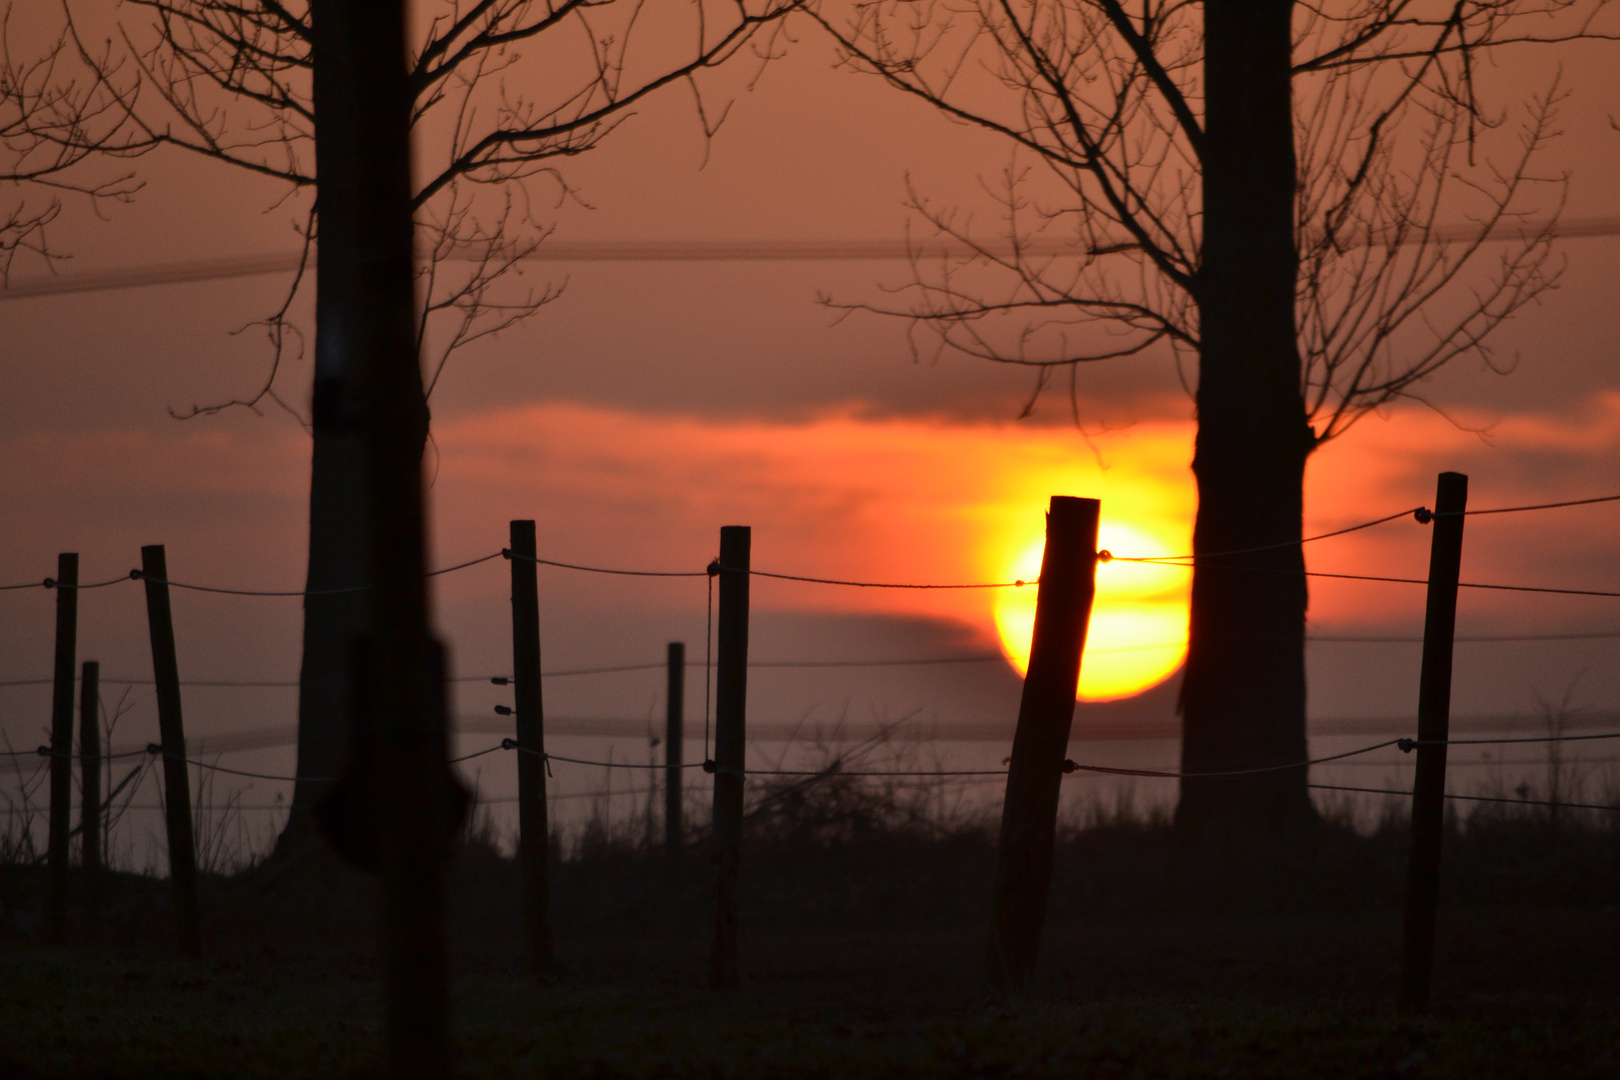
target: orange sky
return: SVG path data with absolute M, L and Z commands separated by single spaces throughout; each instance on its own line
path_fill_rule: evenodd
M 1166 356 L 1088 369 L 1078 383 L 1092 444 L 1073 429 L 1062 401 L 1044 401 L 1031 421 L 1015 421 L 1031 386 L 1024 373 L 957 358 L 914 364 L 899 324 L 865 317 L 834 324 L 816 293 L 870 300 L 905 280 L 904 267 L 877 263 L 630 265 L 540 267 L 568 290 L 529 325 L 457 357 L 435 399 L 434 561 L 443 564 L 498 549 L 509 517 L 537 517 L 545 550 L 567 560 L 696 569 L 712 556 L 720 524 L 753 524 L 759 568 L 900 581 L 998 579 L 1035 536 L 1051 493 L 1101 497 L 1105 511 L 1184 542 L 1190 525 L 1190 405 Z M 83 552 L 86 577 L 126 573 L 143 542 L 166 541 L 177 578 L 295 588 L 301 578 L 308 439 L 275 410 L 177 423 L 167 411 L 251 391 L 265 368 L 263 340 L 237 330 L 275 307 L 280 280 L 250 279 L 0 304 L 7 360 L 0 367 L 0 580 L 43 578 L 61 549 Z M 901 202 L 908 173 L 939 197 L 971 199 L 976 176 L 1005 164 L 994 143 L 831 69 L 829 55 L 806 46 L 745 90 L 705 160 L 687 102 L 654 101 L 600 150 L 568 164 L 586 201 L 557 210 L 558 238 L 894 237 L 908 226 Z M 1620 322 L 1611 292 L 1620 275 L 1620 242 L 1571 241 L 1564 285 L 1505 328 L 1499 342 L 1520 367 L 1505 379 L 1461 362 L 1422 390 L 1479 437 L 1416 405 L 1369 419 L 1311 463 L 1306 529 L 1322 531 L 1430 500 L 1436 470 L 1470 472 L 1476 506 L 1620 491 Z M 59 235 L 73 269 L 287 250 L 298 205 L 272 207 L 273 189 L 217 169 L 152 157 L 142 198 L 101 220 L 72 207 Z M 874 593 L 760 582 L 757 656 L 936 653 L 991 648 L 996 638 L 990 598 L 982 594 Z M 655 656 L 670 636 L 702 641 L 702 582 L 637 583 L 546 574 L 548 653 L 558 663 L 615 663 Z M 1465 577 L 1620 588 L 1613 542 L 1620 513 L 1611 508 L 1469 523 Z M 285 678 L 297 669 L 297 604 L 188 598 L 178 603 L 184 669 L 199 676 Z M 1507 712 L 1574 685 L 1583 701 L 1612 703 L 1620 688 L 1612 643 L 1461 653 L 1460 708 Z M 1571 215 L 1613 214 L 1620 139 L 1609 125 L 1615 67 L 1589 50 L 1568 54 L 1566 132 L 1546 167 L 1571 170 Z M 1416 668 L 1411 652 L 1348 647 L 1311 652 L 1313 715 L 1392 714 L 1409 706 Z M 440 613 L 459 671 L 503 670 L 505 583 L 496 563 L 441 581 Z M 967 712 L 1007 705 L 1006 669 L 974 681 L 849 682 L 770 700 L 779 712 L 838 697 Z M 1313 581 L 1312 626 L 1343 631 L 1418 628 L 1421 589 Z M 1620 628 L 1614 602 L 1465 595 L 1463 624 L 1488 630 Z M 1428 531 L 1405 521 L 1312 548 L 1313 569 L 1423 576 Z M 85 602 L 84 651 L 137 674 L 146 662 L 137 594 L 110 589 Z M 0 595 L 0 680 L 49 670 L 49 596 Z M 285 702 L 244 703 L 202 697 L 198 724 L 287 723 Z M 557 689 L 559 707 L 641 713 L 645 688 Z M 38 705 L 0 702 L 0 725 L 17 739 L 34 739 Z M 307 395 L 308 358 L 289 360 L 285 386 L 294 403 Z

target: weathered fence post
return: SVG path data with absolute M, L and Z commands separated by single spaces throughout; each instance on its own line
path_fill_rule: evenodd
M 665 806 L 664 819 L 666 853 L 673 858 L 681 852 L 683 844 L 682 770 L 683 766 L 685 642 L 669 642 L 667 650 Z
M 536 529 L 534 520 L 510 521 L 510 551 L 515 722 L 516 728 L 522 898 L 531 972 L 539 975 L 547 971 L 554 961 L 554 942 L 549 918 L 548 825 L 543 724 Z
M 68 888 L 73 749 L 73 713 L 76 648 L 78 554 L 60 552 L 54 586 L 56 590 L 56 624 L 49 774 L 48 875 L 48 939 L 57 945 L 65 942 L 68 929 Z
M 142 574 L 145 587 L 164 772 L 164 799 L 167 842 L 179 948 L 187 955 L 197 956 L 201 950 L 197 876 L 183 718 L 164 545 L 150 545 L 142 547 Z
M 718 989 L 738 986 L 738 901 L 746 742 L 746 698 L 751 530 L 749 526 L 726 526 L 721 529 L 720 557 L 709 570 L 719 578 L 713 802 L 712 818 L 715 919 L 711 958 L 711 984 Z
M 1057 496 L 1051 497 L 1029 660 L 1011 758 L 1001 824 L 986 968 L 991 983 L 1002 990 L 1024 987 L 1033 974 L 1043 931 L 1053 867 L 1057 808 L 1092 600 L 1100 503 L 1096 500 Z
M 79 754 L 81 778 L 81 811 L 80 815 L 81 863 L 83 874 L 85 936 L 94 938 L 100 935 L 101 891 L 100 873 L 102 861 L 101 759 L 99 701 L 99 662 L 86 660 L 82 665 L 80 692 L 80 721 Z
M 1400 985 L 1397 1005 L 1400 1013 L 1419 1013 L 1427 1009 L 1434 952 L 1440 862 L 1444 820 L 1444 798 L 1456 607 L 1467 494 L 1467 476 L 1447 471 L 1439 475 L 1434 513 L 1418 712 L 1418 741 L 1414 782 Z

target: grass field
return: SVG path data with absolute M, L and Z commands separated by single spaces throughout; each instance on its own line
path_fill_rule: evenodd
M 1482 813 L 1448 831 L 1433 1013 L 1418 1022 L 1397 1020 L 1394 1011 L 1406 839 L 1397 819 L 1369 835 L 1327 826 L 1311 838 L 1190 847 L 1161 822 L 1100 814 L 1061 837 L 1040 975 L 1025 996 L 993 999 L 978 975 L 994 850 L 984 823 L 931 821 L 881 792 L 836 788 L 756 803 L 744 859 L 743 989 L 719 995 L 704 988 L 710 885 L 700 838 L 681 861 L 643 845 L 644 829 L 586 831 L 555 864 L 553 885 L 559 969 L 545 986 L 521 973 L 516 869 L 492 844 L 474 838 L 459 855 L 451 900 L 457 1033 L 465 1076 L 1620 1077 L 1620 831 L 1602 815 L 1550 817 L 1526 811 Z M 380 1072 L 383 1037 L 371 881 L 318 858 L 204 879 L 205 960 L 173 960 L 166 883 L 126 873 L 109 880 L 97 926 L 76 913 L 76 944 L 56 950 L 41 944 L 43 871 L 33 864 L 0 865 L 0 1077 L 365 1076 Z
M 1487 807 L 1447 827 L 1433 1012 L 1417 1021 L 1394 1015 L 1407 835 L 1397 810 L 1371 833 L 1328 824 L 1306 837 L 1246 837 L 1241 844 L 1189 844 L 1162 821 L 1120 806 L 1093 809 L 1061 833 L 1040 973 L 1028 992 L 1011 1000 L 989 995 L 979 974 L 995 855 L 989 819 L 941 815 L 929 791 L 830 777 L 759 788 L 750 802 L 744 860 L 742 990 L 718 995 L 705 988 L 711 874 L 700 831 L 676 861 L 648 842 L 647 821 L 591 824 L 553 852 L 552 893 L 558 968 L 544 985 L 524 975 L 516 866 L 476 826 L 458 856 L 450 900 L 457 1036 L 463 1075 L 483 1077 L 1620 1077 L 1620 830 L 1608 814 Z M 128 873 L 105 875 L 97 917 L 76 880 L 73 945 L 44 947 L 44 869 L 16 843 L 0 866 L 0 1077 L 362 1077 L 382 1072 L 381 976 L 376 960 L 374 883 L 320 855 L 204 877 L 204 960 L 174 960 L 167 882 Z
M 687 1076 L 772 1077 L 872 1076 L 1595 1077 L 1620 1076 L 1620 1024 L 1612 1004 L 1518 1006 L 1441 1013 L 1418 1023 L 1397 1023 L 1387 1009 L 1361 1004 L 1292 1004 L 1121 996 L 1105 1001 L 1062 1001 L 1038 996 L 988 1006 L 968 995 L 875 998 L 832 985 L 766 983 L 724 996 L 689 988 L 560 983 L 540 988 L 510 975 L 464 978 L 456 995 L 461 1060 L 467 1076 Z M 185 963 L 153 957 L 25 947 L 8 949 L 0 998 L 6 1019 L 0 1073 L 9 1077 L 368 1076 L 380 1072 L 378 988 L 365 972 L 296 970 L 226 961 Z

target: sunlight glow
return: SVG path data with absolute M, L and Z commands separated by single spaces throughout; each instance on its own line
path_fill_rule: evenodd
M 1135 695 L 1163 681 L 1176 671 L 1185 656 L 1191 572 L 1185 567 L 1115 561 L 1097 565 L 1097 589 L 1082 662 L 1078 698 L 1085 701 L 1104 701 Z M 1000 591 L 993 613 L 1003 652 L 1022 675 L 1027 670 L 1037 588 L 1030 586 Z M 1160 556 L 1180 553 L 1173 540 L 1142 524 L 1110 521 L 1105 517 L 1100 527 L 1099 546 L 1120 555 Z M 1045 538 L 1039 538 L 1023 547 L 1007 568 L 1008 578 L 1032 581 L 1039 576 Z

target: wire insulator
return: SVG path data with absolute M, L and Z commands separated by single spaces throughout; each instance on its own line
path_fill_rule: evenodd
M 717 764 L 714 759 L 710 758 L 705 760 L 702 765 L 703 772 L 712 774 L 717 771 Z
M 513 738 L 503 738 L 500 744 L 500 748 L 504 750 L 512 750 L 518 748 L 518 743 Z
M 495 685 L 502 686 L 509 685 L 512 681 L 509 677 L 501 676 L 495 676 L 490 678 L 490 682 Z
M 1396 741 L 1396 746 L 1404 753 L 1410 753 L 1416 746 L 1416 740 L 1402 737 Z
M 1418 507 L 1413 512 L 1413 517 L 1418 523 L 1427 525 L 1433 521 L 1434 515 L 1433 511 L 1425 507 Z
M 509 706 L 499 704 L 494 706 L 494 712 L 499 715 L 505 716 L 509 716 L 513 715 L 513 708 Z

